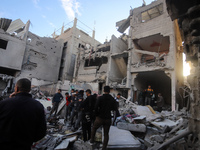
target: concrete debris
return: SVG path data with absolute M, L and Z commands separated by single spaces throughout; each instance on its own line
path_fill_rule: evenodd
M 7 96 L 11 93 L 12 90 L 13 92 L 14 87 L 13 82 L 14 78 L 15 77 L 4 74 L 0 74 L 0 99 L 3 98 L 5 98 Z
M 109 137 L 108 149 L 144 149 L 154 150 L 166 148 L 170 147 L 177 142 L 180 144 L 180 140 L 184 144 L 187 142 L 182 138 L 190 135 L 190 133 L 187 128 L 188 128 L 188 116 L 185 108 L 178 112 L 161 111 L 161 113 L 153 111 L 153 108 L 145 106 L 141 106 L 129 101 L 128 99 L 120 99 L 119 103 L 121 112 L 126 112 L 121 114 L 115 122 L 115 126 L 111 126 L 109 134 L 110 138 Z M 81 128 L 76 130 L 71 126 L 69 122 L 62 118 L 62 114 L 60 112 L 58 117 L 52 116 L 48 119 L 48 126 L 47 135 L 44 139 L 34 144 L 33 150 L 45 149 L 68 150 L 80 150 L 78 149 L 87 150 L 97 150 L 101 149 L 102 145 L 102 137 L 103 131 L 99 128 L 96 135 L 96 142 L 94 145 L 90 145 L 90 143 L 82 141 L 82 133 Z M 136 111 L 140 108 L 140 111 Z
M 129 131 L 118 129 L 117 127 L 111 126 L 109 134 L 109 140 L 107 148 L 110 149 L 137 149 L 139 150 L 141 145 L 141 144 L 138 139 L 135 138 Z
M 118 128 L 121 129 L 132 131 L 139 132 L 146 132 L 146 126 L 143 124 L 135 124 L 125 123 L 119 122 L 117 125 Z

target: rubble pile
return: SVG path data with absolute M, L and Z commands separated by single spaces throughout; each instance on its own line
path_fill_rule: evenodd
M 132 102 L 128 99 L 121 99 L 119 102 L 119 109 L 121 116 L 118 117 L 111 127 L 110 134 L 110 139 L 108 145 L 108 149 L 116 148 L 118 149 L 122 149 L 127 146 L 131 148 L 148 150 L 169 149 L 181 149 L 188 144 L 188 139 L 193 137 L 188 130 L 188 113 L 184 107 L 181 111 L 162 111 L 161 113 L 154 111 L 151 106 L 144 106 L 138 105 Z M 96 143 L 92 146 L 87 142 L 82 141 L 82 133 L 81 126 L 78 130 L 74 130 L 68 121 L 65 121 L 61 114 L 57 116 L 52 116 L 48 117 L 47 122 L 47 134 L 42 140 L 38 142 L 33 146 L 33 150 L 41 150 L 45 149 L 50 150 L 56 149 L 54 150 L 80 150 L 101 149 L 103 136 L 102 129 L 99 129 L 96 135 Z M 131 143 L 131 145 L 125 144 L 129 138 L 130 141 L 130 135 L 132 136 L 135 143 Z M 117 139 L 121 142 L 114 143 L 116 142 L 115 134 L 120 134 L 119 139 Z M 183 138 L 188 135 L 188 138 Z
M 182 137 L 186 137 L 185 136 L 190 134 L 187 127 L 188 127 L 188 120 L 187 118 L 189 117 L 188 113 L 184 107 L 181 111 L 162 111 L 161 113 L 157 112 L 155 112 L 151 106 L 142 106 L 138 105 L 128 100 L 124 100 L 124 99 L 119 102 L 120 106 L 119 110 L 121 114 L 121 116 L 116 119 L 116 121 L 115 125 L 120 129 L 122 129 L 130 131 L 141 143 L 141 148 L 143 149 L 156 150 L 166 148 L 168 145 L 169 149 L 172 149 L 177 145 L 180 145 L 181 142 L 183 146 L 185 144 L 189 142 Z M 174 143 L 179 139 L 179 143 Z

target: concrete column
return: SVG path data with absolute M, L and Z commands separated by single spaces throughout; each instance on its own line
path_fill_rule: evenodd
M 61 34 L 65 33 L 64 32 L 64 22 L 61 30 Z
M 129 52 L 128 56 L 129 54 L 128 59 L 127 72 L 127 79 L 126 86 L 127 88 L 131 88 L 131 65 L 132 57 L 132 53 L 130 50 Z
M 172 71 L 171 76 L 171 107 L 172 111 L 175 111 L 176 109 L 176 78 L 175 71 Z
M 174 70 L 172 71 L 171 72 L 171 95 L 172 93 L 171 97 L 172 95 L 171 100 L 171 107 L 172 111 L 175 111 L 176 109 L 176 97 L 177 83 L 176 68 L 177 70 L 176 65 L 176 45 L 175 40 L 176 42 L 175 35 L 176 34 L 172 35 L 174 34 L 170 35 L 170 47 L 169 52 L 172 54 L 170 54 L 172 58 L 171 61 L 173 61 Z
M 70 79 L 70 76 L 67 75 L 68 71 L 69 72 L 71 61 L 72 54 L 77 54 L 77 51 L 73 51 L 78 49 L 76 48 L 75 47 L 75 43 L 76 31 L 77 21 L 77 17 L 76 19 L 75 17 L 73 26 L 72 30 L 72 34 L 71 39 L 68 41 L 69 47 L 68 51 L 67 49 L 67 54 L 65 64 L 66 62 L 65 67 L 63 73 L 64 80 L 69 79 Z

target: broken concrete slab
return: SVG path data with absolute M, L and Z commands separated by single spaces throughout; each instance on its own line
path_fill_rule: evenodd
M 55 149 L 56 150 L 67 150 L 67 148 L 70 142 L 68 139 L 66 139 L 62 141 Z
M 150 115 L 154 113 L 148 108 L 150 107 L 144 106 L 136 106 L 135 109 L 132 109 L 136 112 L 135 113 L 139 115 L 148 117 Z
M 134 149 L 134 150 L 138 149 L 139 150 L 141 145 L 141 144 L 138 139 L 135 138 L 130 132 L 125 130 L 119 129 L 117 127 L 111 126 L 110 129 L 109 136 L 109 140 L 108 144 L 107 149 L 118 149 L 123 148 L 123 150 L 130 149 Z
M 168 119 L 164 119 L 164 120 L 160 122 L 156 122 L 156 121 L 150 123 L 157 127 L 161 129 L 162 129 L 166 126 L 172 127 L 171 128 L 176 126 L 177 124 L 177 122 L 172 121 Z
M 133 124 L 120 122 L 117 124 L 117 126 L 120 130 L 121 129 L 132 131 L 137 132 L 146 132 L 146 126 L 143 124 Z

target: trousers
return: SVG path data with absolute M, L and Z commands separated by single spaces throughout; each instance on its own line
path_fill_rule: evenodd
M 94 143 L 95 133 L 96 135 L 96 130 L 101 126 L 103 126 L 104 136 L 103 145 L 102 150 L 106 150 L 107 145 L 109 140 L 109 132 L 111 124 L 111 119 L 103 119 L 99 117 L 96 117 L 92 130 L 90 143 L 91 142 L 92 143 Z

